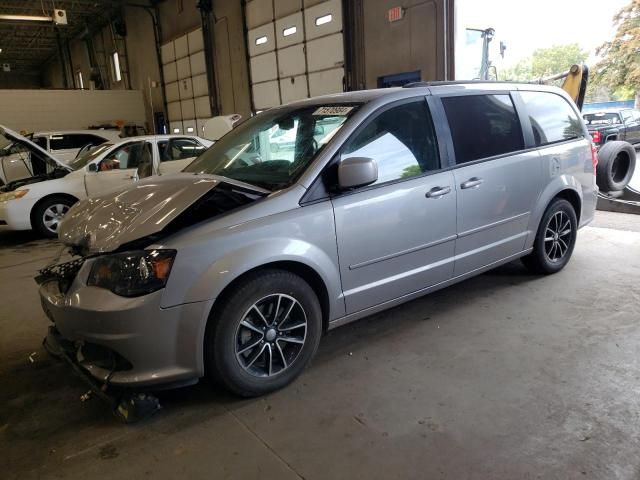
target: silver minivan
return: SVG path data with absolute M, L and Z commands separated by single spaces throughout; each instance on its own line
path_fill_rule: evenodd
M 562 90 L 535 84 L 472 83 L 419 83 L 408 87 L 344 93 L 309 99 L 266 111 L 243 123 L 202 154 L 180 174 L 147 179 L 114 194 L 84 200 L 75 205 L 60 224 L 59 236 L 73 258 L 61 259 L 38 274 L 43 309 L 53 323 L 45 342 L 50 352 L 67 357 L 96 382 L 110 386 L 159 389 L 193 383 L 208 374 L 240 396 L 260 395 L 290 383 L 310 362 L 325 331 L 450 285 L 520 257 L 531 270 L 544 274 L 559 272 L 571 258 L 578 229 L 593 220 L 597 191 L 594 172 L 598 160 L 576 106 Z M 274 148 L 270 143 L 284 130 L 290 140 Z

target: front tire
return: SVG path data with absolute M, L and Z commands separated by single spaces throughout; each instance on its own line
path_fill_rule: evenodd
M 316 353 L 322 333 L 322 314 L 318 299 L 311 287 L 300 277 L 290 272 L 279 270 L 265 270 L 251 275 L 241 282 L 214 312 L 209 322 L 205 343 L 205 359 L 208 373 L 234 393 L 246 397 L 262 395 L 288 385 L 303 371 Z
M 556 199 L 547 209 L 540 223 L 534 243 L 533 251 L 521 259 L 525 266 L 534 273 L 545 274 L 550 274 L 558 272 L 563 269 L 571 257 L 577 237 L 577 216 L 571 203 L 563 199 Z
M 63 217 L 75 202 L 67 197 L 59 196 L 52 196 L 39 203 L 34 209 L 32 215 L 32 227 L 41 235 L 48 238 L 56 238 L 59 224 Z

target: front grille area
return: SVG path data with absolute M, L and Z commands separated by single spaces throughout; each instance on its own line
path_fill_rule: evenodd
M 51 281 L 57 281 L 61 293 L 66 293 L 70 287 L 77 274 L 84 263 L 85 259 L 84 258 L 80 258 L 65 263 L 52 265 L 40 270 L 34 280 L 39 284 L 42 284 Z

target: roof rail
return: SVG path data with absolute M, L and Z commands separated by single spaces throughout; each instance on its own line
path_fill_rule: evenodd
M 434 86 L 458 85 L 479 84 L 485 84 L 489 83 L 494 84 L 525 84 L 531 82 L 515 81 L 507 81 L 485 80 L 459 80 L 457 81 L 424 81 L 412 82 L 404 85 L 403 88 L 414 88 Z

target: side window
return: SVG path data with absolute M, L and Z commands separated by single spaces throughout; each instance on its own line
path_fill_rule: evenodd
M 33 142 L 46 151 L 47 149 L 47 138 L 45 137 L 34 137 L 32 140 Z
M 537 146 L 583 137 L 582 121 L 564 98 L 551 92 L 538 92 L 524 91 L 520 93 L 525 105 L 533 129 L 534 139 Z
M 199 156 L 206 148 L 195 140 L 190 138 L 178 138 L 167 141 L 158 142 L 161 162 L 193 158 Z
M 355 157 L 367 157 L 372 158 L 376 161 L 378 168 L 378 179 L 376 184 L 419 175 L 425 172 L 439 169 L 440 165 L 436 137 L 431 117 L 426 102 L 422 100 L 393 107 L 378 115 L 349 141 L 342 153 L 342 158 Z
M 480 159 L 522 150 L 524 146 L 522 131 L 513 103 L 509 94 L 493 94 L 489 95 L 470 95 L 441 98 L 450 127 L 457 165 Z
M 142 141 L 136 142 L 128 143 L 116 149 L 100 162 L 99 171 L 107 171 L 117 169 L 138 169 L 140 176 L 147 176 L 152 174 L 147 172 L 153 166 L 153 157 L 150 143 Z M 142 173 L 148 173 L 148 175 L 142 175 Z
M 72 145 L 72 135 L 52 135 L 50 138 L 50 148 L 52 151 L 68 149 L 74 148 Z
M 87 134 L 79 134 L 75 135 L 74 142 L 74 148 L 81 148 L 88 145 L 96 146 L 106 142 L 107 140 L 101 137 L 95 135 Z

